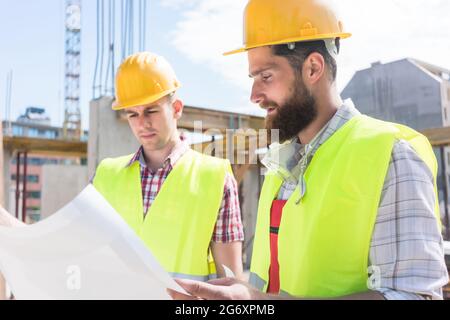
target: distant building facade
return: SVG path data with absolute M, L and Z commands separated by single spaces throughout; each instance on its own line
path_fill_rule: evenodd
M 36 153 L 28 154 L 27 160 L 26 195 L 26 210 L 28 222 L 39 221 L 41 216 L 42 167 L 43 165 L 52 164 L 59 164 L 68 165 L 79 164 L 79 158 L 75 157 L 67 157 L 43 155 Z M 50 118 L 47 116 L 44 108 L 36 107 L 28 107 L 25 113 L 17 118 L 17 121 L 2 121 L 3 136 L 23 137 L 41 139 L 63 139 L 63 128 L 51 126 Z M 10 208 L 13 214 L 15 209 L 15 198 L 17 182 L 17 156 L 12 156 L 10 166 L 10 183 L 9 198 Z M 84 130 L 82 140 L 86 141 L 88 136 L 88 132 Z M 21 176 L 19 182 L 19 190 L 22 190 L 23 176 Z M 19 202 L 19 210 L 22 205 L 22 199 Z M 23 157 L 20 164 L 23 165 Z M 23 168 L 20 173 L 23 175 Z

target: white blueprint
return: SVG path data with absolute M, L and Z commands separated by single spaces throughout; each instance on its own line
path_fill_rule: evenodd
M 71 202 L 59 211 L 45 220 L 30 226 L 10 228 L 0 226 L 0 270 L 4 275 L 16 299 L 169 299 L 166 288 L 184 292 L 159 264 L 141 240 L 92 185 L 89 185 Z

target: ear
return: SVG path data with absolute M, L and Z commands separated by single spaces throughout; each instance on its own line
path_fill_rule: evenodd
M 326 71 L 325 66 L 326 66 L 325 61 L 323 57 L 320 53 L 312 52 L 306 59 L 303 65 L 302 73 L 305 84 L 314 85 L 324 76 Z
M 174 118 L 178 120 L 179 119 L 181 118 L 184 106 L 183 102 L 179 99 L 175 99 L 175 101 L 173 101 L 172 106 L 174 110 Z

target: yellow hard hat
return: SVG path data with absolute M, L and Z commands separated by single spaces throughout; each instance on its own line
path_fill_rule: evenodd
M 348 38 L 352 34 L 343 32 L 343 24 L 338 18 L 336 13 L 326 0 L 249 0 L 244 13 L 244 47 L 223 54 L 228 55 L 246 51 L 253 48 L 271 45 L 290 43 L 302 41 L 322 40 L 340 38 Z
M 177 79 L 175 73 L 169 63 L 162 57 L 149 52 L 142 52 L 130 56 L 126 58 L 119 68 L 116 77 L 116 99 L 112 106 L 113 110 L 117 110 L 139 106 L 152 103 L 176 91 L 181 85 Z

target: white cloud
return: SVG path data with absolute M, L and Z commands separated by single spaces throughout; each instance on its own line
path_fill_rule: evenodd
M 247 61 L 245 55 L 237 55 L 229 57 L 224 57 L 222 53 L 241 45 L 242 33 L 242 23 L 240 23 L 243 9 L 246 2 L 242 0 L 232 2 L 220 0 L 198 0 L 198 4 L 190 10 L 186 10 L 182 15 L 183 19 L 177 23 L 176 28 L 172 35 L 173 45 L 180 51 L 191 59 L 194 63 L 205 63 L 211 67 L 214 71 L 218 72 L 228 80 L 233 82 L 238 86 L 246 86 L 249 82 L 246 76 Z
M 415 58 L 450 69 L 450 20 L 448 16 L 450 9 L 450 1 L 446 0 L 338 0 L 337 4 L 347 30 L 353 33 L 353 37 L 342 41 L 342 52 L 339 58 L 339 74 L 338 83 L 341 90 L 356 70 L 369 67 L 372 62 L 378 61 L 387 62 L 406 57 Z M 172 36 L 174 46 L 195 63 L 207 65 L 219 76 L 236 85 L 236 89 L 242 89 L 243 103 L 248 99 L 251 83 L 247 77 L 248 69 L 245 54 L 223 57 L 222 52 L 239 47 L 242 43 L 242 16 L 247 0 L 192 0 L 188 1 L 174 0 L 164 0 L 164 3 L 183 11 L 182 20 L 178 22 Z
M 213 72 L 217 74 L 217 77 L 222 77 L 221 81 L 227 81 L 236 86 L 236 91 L 242 95 L 240 106 L 236 106 L 236 110 L 252 113 L 258 112 L 254 105 L 251 105 L 248 98 L 251 87 L 251 82 L 248 76 L 248 71 L 247 58 L 245 54 L 235 55 L 225 57 L 222 53 L 237 48 L 242 44 L 242 13 L 247 2 L 246 0 L 235 0 L 231 1 L 215 0 L 197 0 L 197 5 L 188 8 L 182 12 L 182 20 L 177 23 L 175 29 L 172 34 L 172 43 L 176 49 L 195 63 L 209 66 Z
M 339 0 L 342 16 L 345 22 L 346 28 L 354 34 L 350 39 L 342 41 L 342 54 L 339 60 L 341 67 L 340 83 L 341 87 L 349 80 L 355 71 L 364 68 L 370 67 L 370 63 L 377 61 L 387 62 L 407 57 L 420 59 L 433 64 L 448 68 L 450 67 L 450 19 L 447 18 L 450 11 L 450 2 L 446 0 L 412 0 L 408 1 L 394 0 L 361 1 L 353 0 Z

